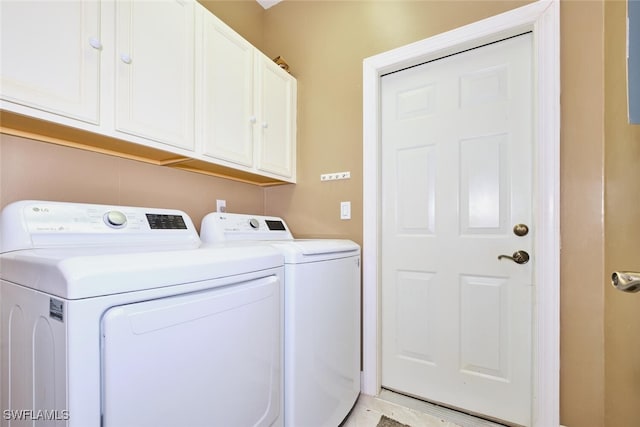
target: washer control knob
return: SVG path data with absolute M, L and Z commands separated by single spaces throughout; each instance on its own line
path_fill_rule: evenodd
M 108 211 L 104 216 L 104 220 L 107 225 L 114 228 L 121 228 L 125 226 L 127 221 L 126 215 L 119 211 Z
M 253 218 L 252 217 L 249 221 L 249 225 L 254 229 L 258 229 L 259 227 L 259 221 L 257 219 Z

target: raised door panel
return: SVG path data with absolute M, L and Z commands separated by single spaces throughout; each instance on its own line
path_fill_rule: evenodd
M 202 28 L 198 36 L 202 46 L 198 47 L 197 68 L 201 78 L 198 90 L 199 103 L 197 128 L 203 154 L 249 167 L 253 167 L 253 130 L 256 120 L 253 109 L 253 82 L 254 78 L 253 63 L 254 47 L 207 11 L 203 10 L 200 16 Z
M 130 0 L 116 3 L 116 130 L 181 148 L 194 149 L 194 5 L 193 1 L 161 0 L 151 2 Z
M 296 130 L 296 80 L 288 74 L 272 61 L 262 55 L 258 55 L 259 90 L 258 104 L 260 105 L 259 112 L 258 166 L 259 170 L 295 180 Z
M 2 100 L 95 124 L 99 122 L 99 77 L 101 48 L 100 31 L 100 3 L 93 1 L 49 1 L 45 2 L 19 1 L 4 1 L 1 5 L 1 25 L 0 88 Z

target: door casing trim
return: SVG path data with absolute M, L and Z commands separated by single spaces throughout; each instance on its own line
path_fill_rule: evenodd
M 534 251 L 534 274 L 536 282 L 534 293 L 532 392 L 532 426 L 559 426 L 560 319 L 559 314 L 560 252 L 560 33 L 559 0 L 542 0 L 366 59 L 363 63 L 363 309 L 363 368 L 361 386 L 362 393 L 377 396 L 381 390 L 380 265 L 380 178 L 380 77 L 385 74 L 526 32 L 532 32 L 535 100 L 533 121 L 534 137 L 534 213 L 536 220 Z

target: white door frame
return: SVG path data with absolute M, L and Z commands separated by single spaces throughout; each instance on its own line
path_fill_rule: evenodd
M 380 284 L 380 189 L 380 79 L 381 75 L 530 31 L 533 33 L 534 92 L 536 96 L 533 121 L 534 137 L 535 199 L 533 203 L 537 226 L 534 232 L 534 272 L 535 280 L 533 340 L 533 363 L 532 418 L 534 426 L 546 427 L 559 425 L 559 345 L 560 333 L 559 310 L 559 271 L 560 239 L 559 235 L 560 123 L 560 60 L 559 51 L 560 37 L 559 0 L 542 0 L 366 59 L 363 64 L 363 189 L 364 193 L 363 238 L 363 367 L 361 391 L 369 395 L 376 395 L 381 391 Z

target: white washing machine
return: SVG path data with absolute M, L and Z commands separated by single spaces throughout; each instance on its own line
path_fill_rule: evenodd
M 294 239 L 286 224 L 281 218 L 264 216 L 224 213 L 212 213 L 203 218 L 200 237 L 204 243 L 219 246 L 234 247 L 261 242 L 276 248 L 284 255 L 285 267 L 284 339 L 285 343 L 285 387 L 284 420 L 287 427 L 337 427 L 346 417 L 356 401 L 360 390 L 360 247 L 352 241 L 325 239 Z
M 0 217 L 1 389 L 2 425 L 50 425 L 75 427 L 282 426 L 282 303 L 283 255 L 268 246 L 245 248 L 203 248 L 190 218 L 183 211 L 40 201 L 22 201 L 6 206 Z

